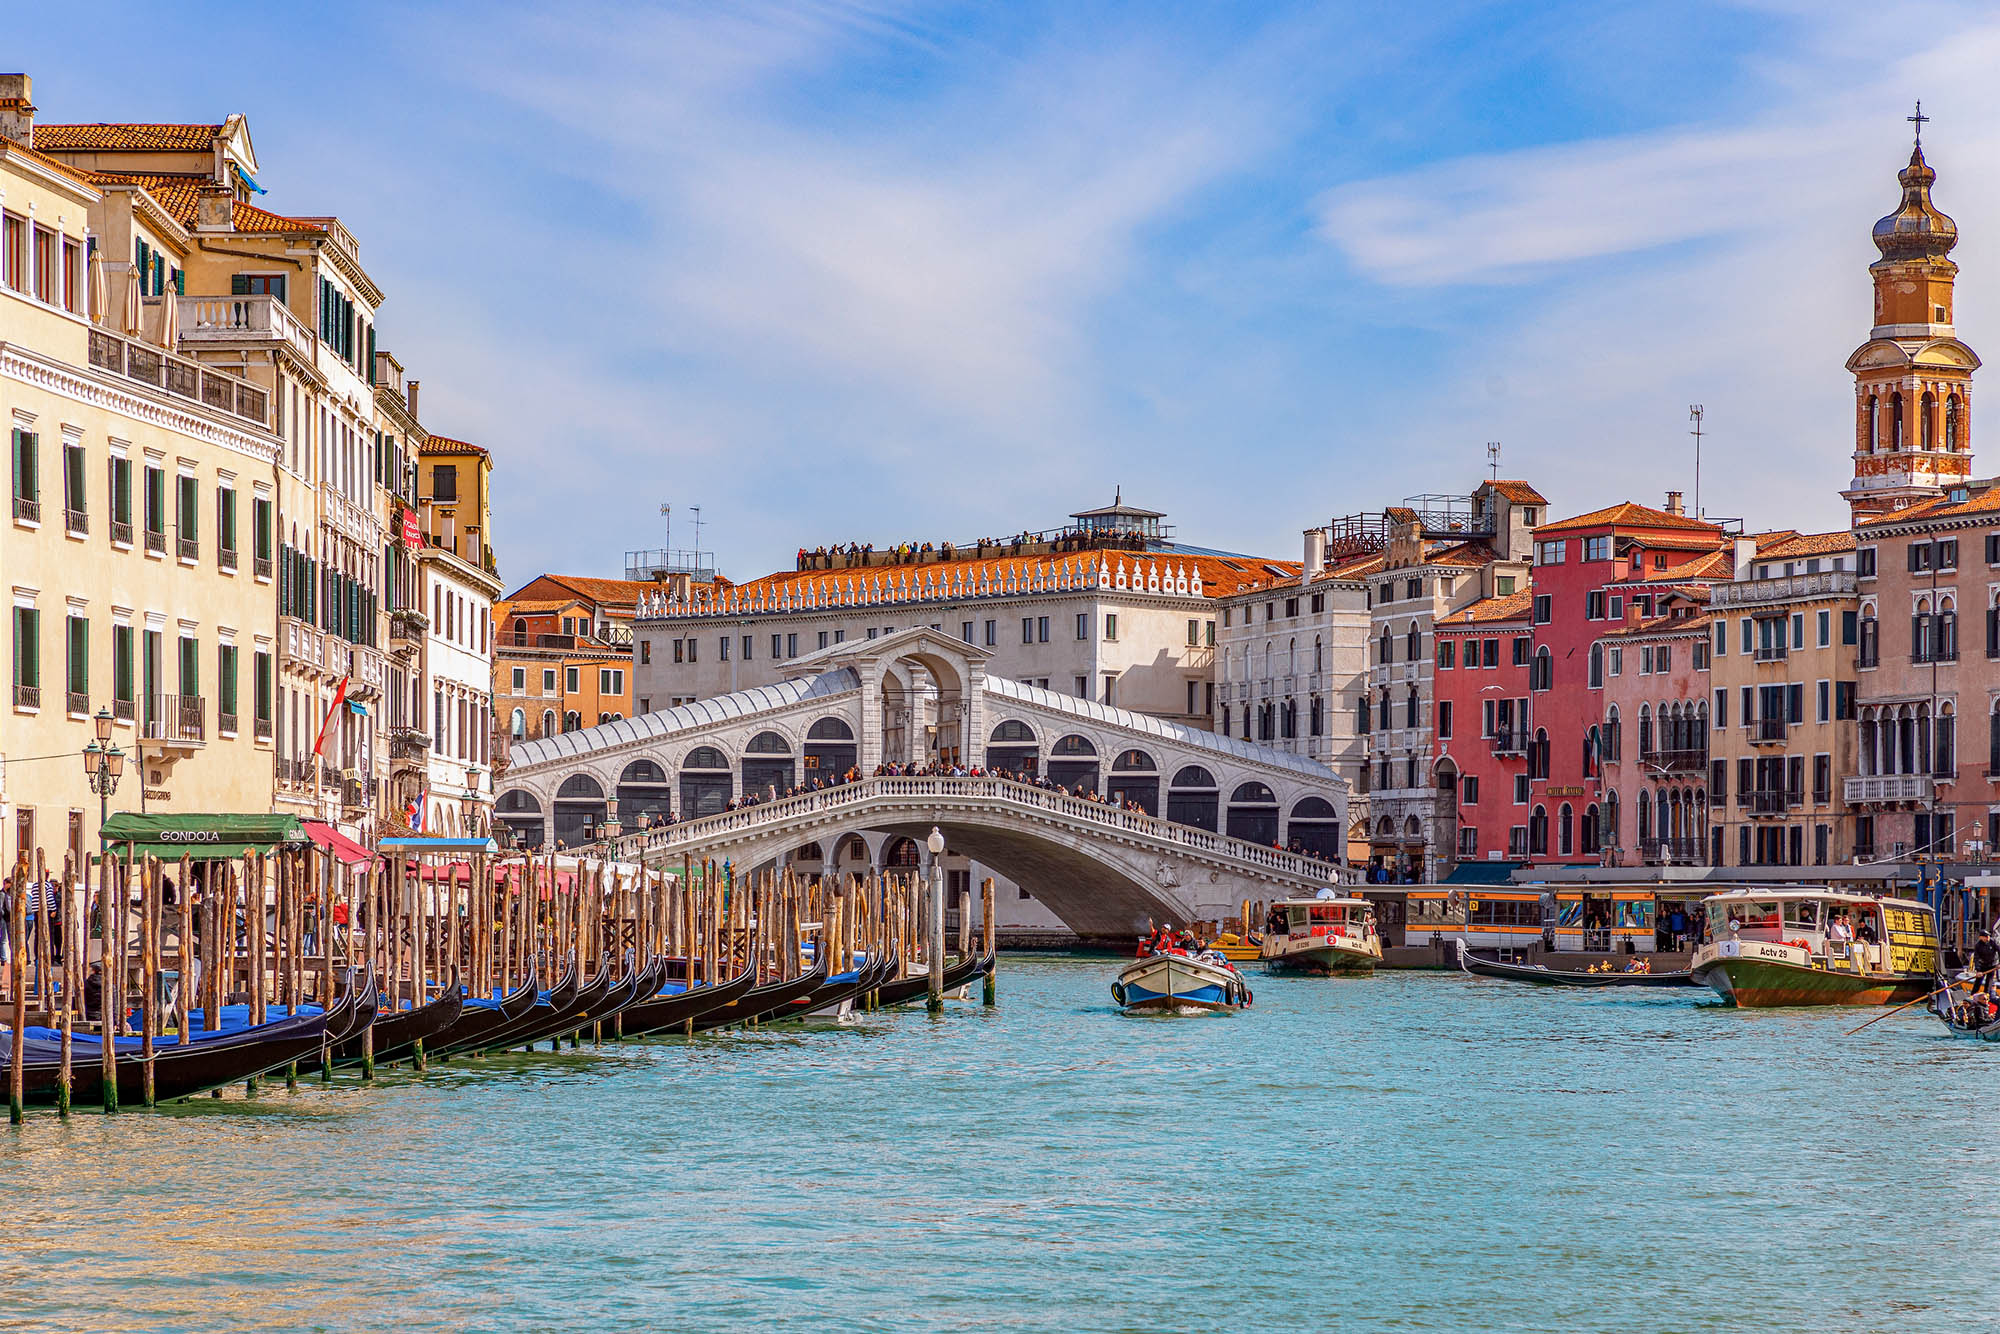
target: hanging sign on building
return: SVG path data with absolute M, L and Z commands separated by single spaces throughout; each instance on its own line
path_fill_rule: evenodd
M 401 536 L 403 544 L 406 548 L 413 549 L 422 545 L 422 533 L 415 510 L 405 509 L 402 515 L 402 525 Z

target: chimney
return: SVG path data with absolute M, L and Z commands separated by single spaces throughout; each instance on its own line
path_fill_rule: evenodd
M 1665 512 L 1677 516 L 1684 516 L 1683 492 L 1676 490 L 1666 491 Z
M 1327 535 L 1325 528 L 1305 529 L 1304 538 L 1303 571 L 1302 582 L 1309 582 L 1324 570 Z
M 1752 576 L 1752 564 L 1756 555 L 1757 545 L 1755 539 L 1747 536 L 1736 536 L 1733 542 L 1733 580 L 1749 580 Z
M 197 199 L 196 231 L 229 231 L 233 225 L 233 193 L 229 187 L 210 184 L 202 186 Z
M 35 109 L 31 101 L 31 77 L 24 73 L 0 73 L 0 137 L 32 147 L 34 114 Z
M 416 379 L 409 379 L 406 383 L 406 389 L 407 405 L 410 416 L 420 421 L 419 406 L 419 386 L 420 382 Z

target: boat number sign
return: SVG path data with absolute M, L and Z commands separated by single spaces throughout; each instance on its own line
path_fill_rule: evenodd
M 1762 942 L 1732 940 L 1722 942 L 1718 947 L 1717 956 L 1723 958 L 1767 959 L 1782 962 L 1796 963 L 1805 952 L 1793 947 Z

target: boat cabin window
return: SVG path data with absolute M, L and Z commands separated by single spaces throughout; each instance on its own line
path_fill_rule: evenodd
M 1542 905 L 1539 897 L 1528 899 L 1475 898 L 1468 901 L 1468 923 L 1474 925 L 1525 927 L 1538 930 L 1542 923 Z
M 1344 923 L 1347 918 L 1347 911 L 1344 906 L 1332 905 L 1312 905 L 1309 910 L 1311 922 L 1319 924 Z
M 1732 933 L 1732 925 L 1740 938 L 1755 940 L 1778 940 L 1782 931 L 1780 901 L 1727 900 L 1710 904 L 1708 909 L 1711 938 L 1718 940 L 1727 939 Z
M 1407 929 L 1452 926 L 1465 922 L 1463 902 L 1446 895 L 1412 895 L 1407 900 Z
M 1783 904 L 1783 919 L 1786 927 L 1807 930 L 1820 930 L 1823 925 L 1822 913 L 1824 906 L 1819 900 L 1786 900 Z

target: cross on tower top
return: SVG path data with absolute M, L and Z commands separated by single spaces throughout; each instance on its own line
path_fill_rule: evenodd
M 1916 101 L 1914 114 L 1905 120 L 1915 125 L 1915 146 L 1920 149 L 1922 125 L 1932 119 L 1923 114 L 1921 108 L 1921 99 Z

